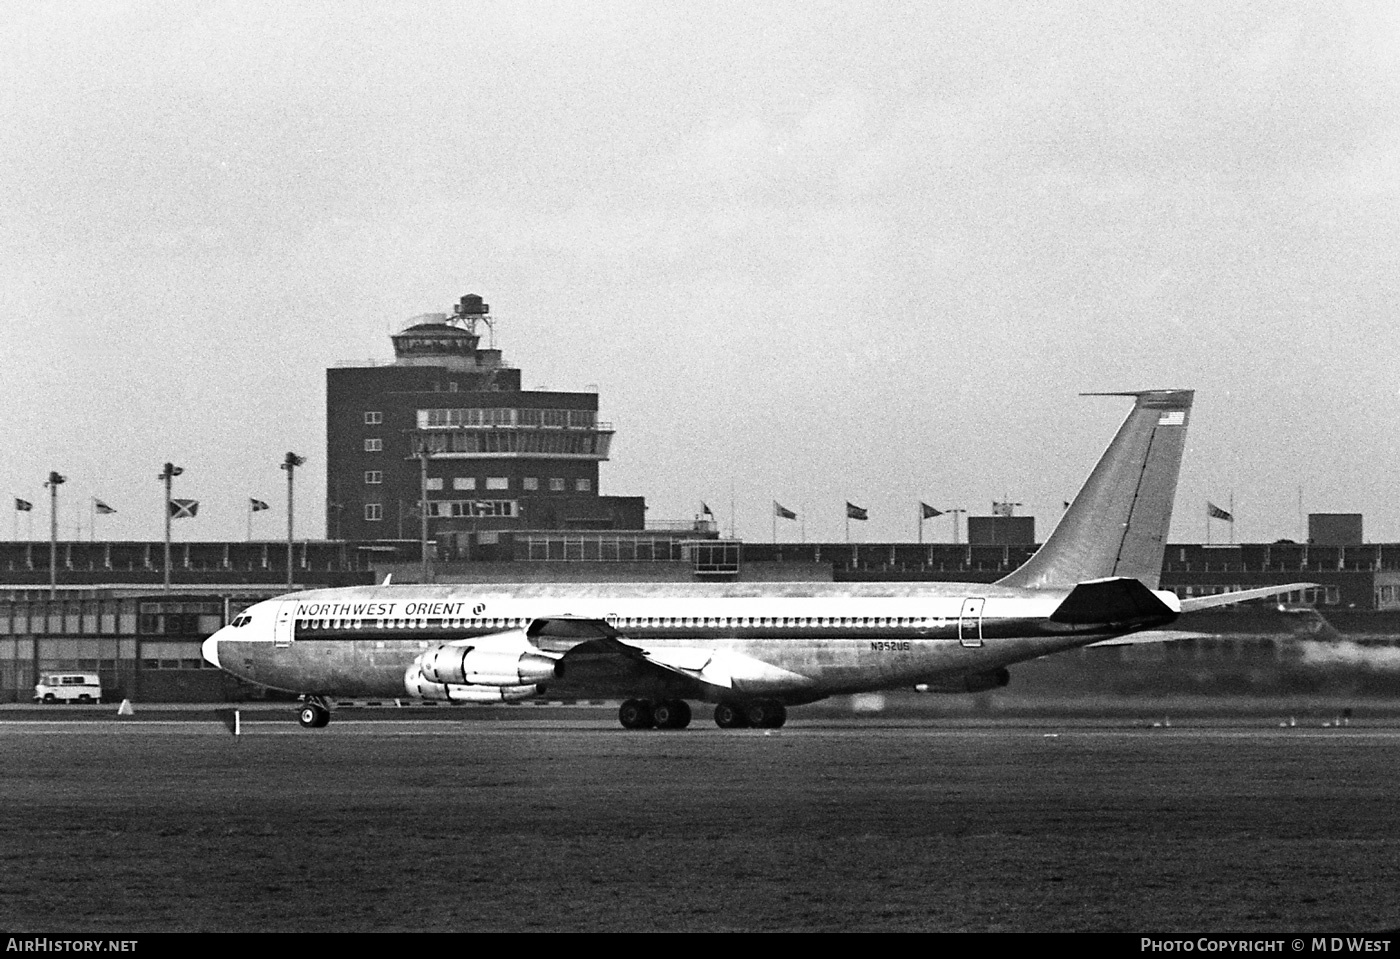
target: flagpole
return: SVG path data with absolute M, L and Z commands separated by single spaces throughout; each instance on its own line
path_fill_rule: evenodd
M 1233 494 L 1233 489 L 1230 495 L 1230 507 L 1229 512 L 1231 517 L 1229 522 L 1230 536 L 1230 544 L 1233 545 L 1234 541 L 1234 534 L 1235 530 L 1234 523 L 1234 514 L 1235 510 Z
M 921 502 L 917 507 L 917 524 L 918 544 L 922 546 L 923 540 L 922 536 L 923 522 L 923 505 Z
M 251 542 L 251 524 L 253 511 L 251 497 L 248 502 L 247 523 L 247 542 Z

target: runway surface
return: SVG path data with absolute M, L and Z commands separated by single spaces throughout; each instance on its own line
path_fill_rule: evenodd
M 942 722 L 847 719 L 796 720 L 780 731 L 721 731 L 703 721 L 682 732 L 625 732 L 602 710 L 488 722 L 343 714 L 326 730 L 301 730 L 283 710 L 245 712 L 237 739 L 210 709 L 130 719 L 7 712 L 0 724 L 0 926 L 8 932 L 228 930 L 501 930 L 1374 931 L 1400 926 L 1400 727 L 1203 719 L 1157 727 L 1119 720 Z

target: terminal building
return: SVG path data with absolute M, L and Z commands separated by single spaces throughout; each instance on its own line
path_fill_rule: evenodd
M 393 339 L 393 363 L 336 367 L 327 371 L 327 539 L 365 541 L 418 538 L 425 507 L 428 535 L 440 560 L 481 559 L 499 556 L 502 540 L 524 531 L 643 530 L 646 510 L 643 496 L 601 496 L 599 467 L 609 456 L 613 435 L 611 424 L 599 418 L 597 393 L 522 390 L 520 369 L 507 365 L 494 342 L 495 322 L 480 295 L 464 295 L 451 313 L 415 316 Z

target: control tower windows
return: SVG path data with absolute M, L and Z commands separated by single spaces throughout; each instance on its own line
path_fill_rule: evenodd
M 382 504 L 374 503 L 366 503 L 364 510 L 364 519 L 367 521 L 381 521 L 383 517 L 382 510 Z
M 375 485 L 382 484 L 383 480 L 383 475 L 382 471 L 366 471 L 364 474 L 364 481 L 366 485 Z
M 383 421 L 383 416 L 382 411 L 366 411 L 364 414 L 364 425 L 380 425 Z
M 364 440 L 364 451 L 369 452 L 381 452 L 383 448 L 383 442 L 381 438 L 368 438 Z

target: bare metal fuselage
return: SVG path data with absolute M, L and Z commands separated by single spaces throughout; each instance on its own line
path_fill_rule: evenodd
M 1048 619 L 1066 593 L 963 584 L 792 584 L 724 585 L 610 583 L 465 586 L 389 586 L 310 591 L 258 604 L 247 627 L 223 629 L 217 636 L 219 665 L 239 676 L 273 688 L 338 697 L 393 697 L 405 695 L 405 674 L 424 651 L 439 645 L 495 636 L 543 621 L 608 623 L 619 641 L 647 651 L 634 658 L 591 654 L 579 637 L 545 631 L 531 638 L 537 648 L 561 657 L 559 675 L 546 684 L 550 697 L 685 697 L 711 700 L 763 696 L 794 704 L 837 694 L 914 685 L 979 674 L 1158 623 L 1066 625 Z M 709 674 L 656 667 L 655 662 L 684 663 L 689 652 L 710 660 Z

